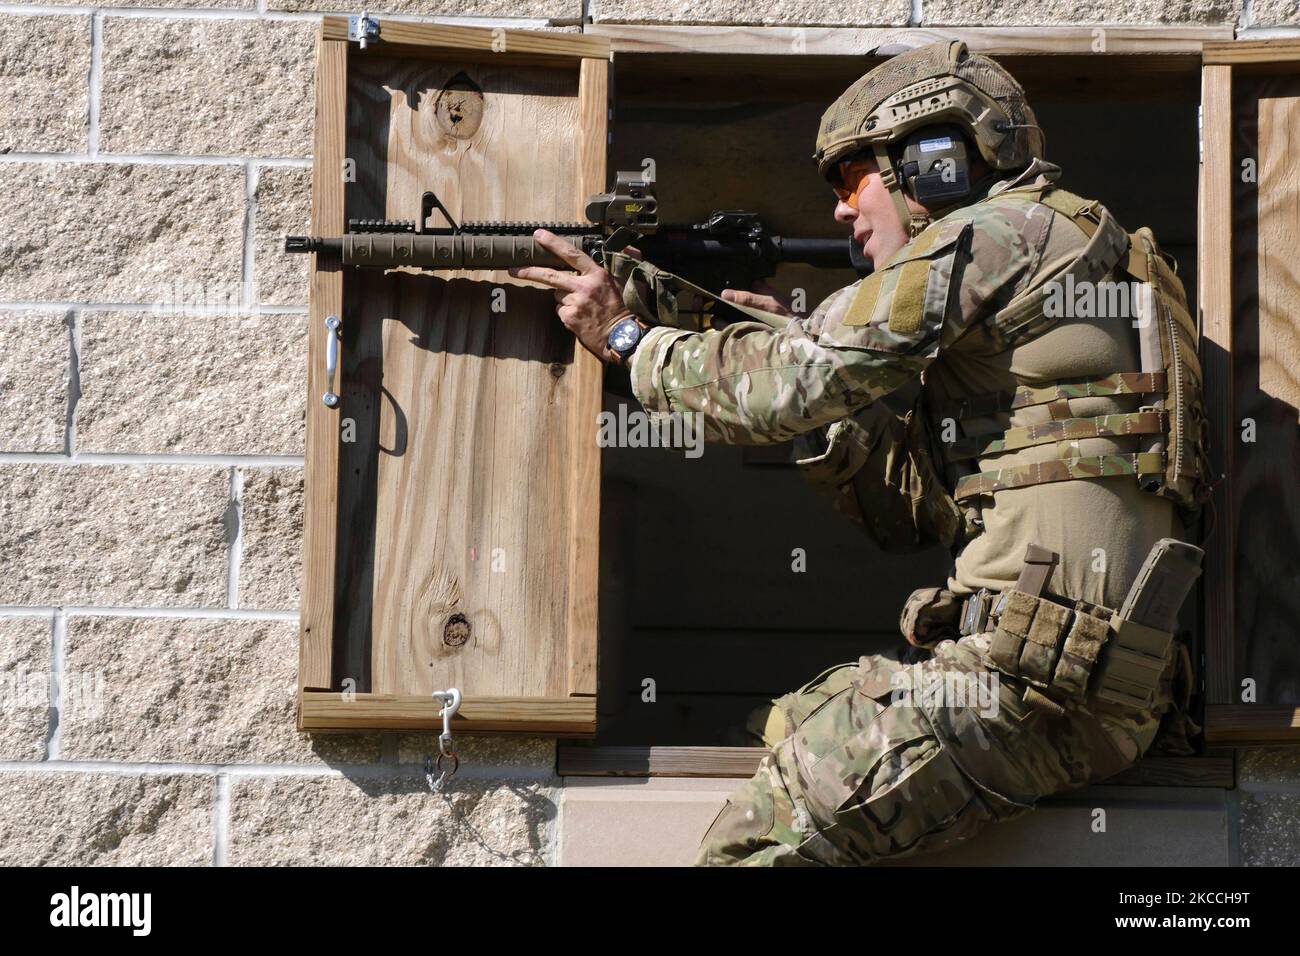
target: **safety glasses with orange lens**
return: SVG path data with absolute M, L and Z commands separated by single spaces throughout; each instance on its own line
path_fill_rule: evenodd
M 868 182 L 869 175 L 877 170 L 874 159 L 858 156 L 841 161 L 836 168 L 835 178 L 831 183 L 834 193 L 838 200 L 856 207 L 859 195 Z

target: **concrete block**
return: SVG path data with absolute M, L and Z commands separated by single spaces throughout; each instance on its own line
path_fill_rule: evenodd
M 1247 792 L 1242 792 L 1239 804 L 1240 822 L 1240 863 L 1247 866 L 1300 866 L 1300 792 Z
M 67 423 L 71 361 L 71 340 L 67 313 L 60 311 L 24 311 L 0 310 L 0 452 L 64 452 Z
M 1226 811 L 1221 791 L 1161 789 L 1126 793 L 1134 788 L 1093 788 L 1066 802 L 1048 801 L 1025 817 L 990 827 L 965 844 L 945 852 L 901 859 L 889 865 L 950 866 L 975 865 L 1111 865 L 1220 866 L 1228 862 Z M 564 777 L 560 855 L 560 865 L 689 865 L 701 839 L 727 800 L 745 781 L 738 779 L 651 778 L 634 780 L 590 777 Z M 1092 832 L 1093 807 L 1106 808 L 1106 833 Z
M 303 490 L 303 469 L 295 467 L 242 470 L 242 525 L 243 531 L 240 563 L 238 603 L 241 607 L 263 609 L 298 609 L 300 601 L 304 497 Z
M 137 18 L 104 17 L 100 113 L 100 149 L 106 152 L 244 156 L 310 156 L 312 151 L 314 48 L 317 23 L 310 21 L 151 18 L 144 29 Z
M 89 80 L 91 53 L 91 17 L 84 15 L 50 15 L 32 16 L 8 13 L 0 15 L 0 80 L 6 92 L 0 103 L 0 152 L 83 152 L 87 149 Z
M 213 778 L 206 775 L 6 771 L 0 774 L 0 866 L 117 866 L 208 865 L 213 858 Z
M 744 780 L 723 778 L 655 778 L 633 779 L 589 777 L 565 777 L 558 861 L 561 866 L 686 866 L 693 860 L 700 840 L 723 807 L 728 796 L 740 787 Z
M 52 616 L 0 617 L 0 760 L 43 760 L 46 756 L 46 742 L 49 726 L 49 697 L 52 627 Z
M 1253 0 L 1251 7 L 1251 18 L 1248 26 L 1276 26 L 1300 24 L 1300 3 L 1295 0 Z M 1240 38 L 1251 39 L 1248 33 Z
M 245 205 L 243 169 L 233 166 L 203 166 L 72 163 L 13 163 L 5 166 L 6 200 L 0 209 L 0 300 L 25 302 L 150 303 L 199 298 L 209 301 L 238 301 L 241 277 Z
M 298 626 L 295 622 L 75 616 L 69 619 L 65 663 L 67 671 L 94 676 L 104 689 L 101 707 L 61 715 L 61 758 L 72 760 L 108 760 L 236 764 L 276 762 L 357 764 L 380 758 L 379 735 L 326 735 L 312 739 L 295 731 Z
M 283 305 L 306 305 L 309 299 L 310 255 L 286 255 L 283 246 L 284 235 L 310 235 L 312 169 L 297 167 L 262 167 L 258 172 L 254 196 L 255 208 L 255 264 L 256 298 L 260 304 Z
M 1261 785 L 1268 786 L 1276 784 L 1300 786 L 1300 748 L 1288 747 L 1244 749 L 1238 752 L 1238 786 L 1248 790 Z
M 990 26 L 1001 25 L 1033 26 L 1059 24 L 1180 24 L 1193 25 L 1230 24 L 1235 22 L 1241 5 L 1231 0 L 1145 0 L 1130 3 L 1125 0 L 1031 0 L 1027 3 L 1016 0 L 924 0 L 922 26 L 949 25 Z
M 425 3 L 414 0 L 385 0 L 380 6 L 367 8 L 372 15 L 381 17 L 385 14 L 412 14 L 453 18 L 500 19 L 504 22 L 522 18 L 551 19 L 579 19 L 582 14 L 581 0 L 529 0 L 525 3 L 512 3 L 508 0 L 441 0 Z M 332 12 L 337 8 L 330 5 L 331 0 L 267 0 L 267 10 L 301 11 L 318 10 Z M 576 31 L 576 26 L 555 28 L 567 31 Z M 528 29 L 540 29 L 529 25 Z
M 304 448 L 306 385 L 307 316 L 295 314 L 228 314 L 112 312 L 88 311 L 81 314 L 80 398 L 76 419 L 76 449 L 83 452 L 227 454 L 301 454 Z
M 253 10 L 256 5 L 256 0 L 113 0 L 112 7 L 121 8 L 147 7 L 154 8 L 202 8 L 206 9 L 221 8 Z M 18 6 L 30 5 L 69 5 L 86 6 L 81 0 L 10 0 Z
M 456 750 L 465 766 L 501 768 L 522 766 L 554 770 L 556 739 L 523 737 L 458 735 L 455 739 Z M 423 765 L 426 756 L 438 754 L 437 736 L 430 734 L 402 734 L 399 739 L 398 759 L 400 763 Z
M 555 796 L 549 787 L 534 780 L 457 778 L 443 794 L 431 794 L 422 773 L 414 772 L 389 777 L 301 776 L 238 778 L 230 782 L 229 862 L 233 865 L 506 866 L 543 865 L 548 829 L 555 817 Z
M 222 607 L 226 600 L 228 550 L 225 519 L 229 504 L 229 470 L 213 467 L 109 465 L 28 465 L 0 465 L 0 483 L 7 491 L 0 499 L 0 605 L 64 605 Z

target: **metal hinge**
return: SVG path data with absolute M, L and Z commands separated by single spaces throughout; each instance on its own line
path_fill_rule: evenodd
M 1203 164 L 1204 158 L 1203 123 L 1203 105 L 1198 103 L 1197 108 L 1198 151 L 1198 164 Z
M 380 36 L 380 25 L 378 19 L 369 15 L 368 11 L 364 11 L 359 15 L 350 15 L 348 19 L 349 29 L 349 40 L 358 42 L 361 49 L 366 49 L 369 40 L 376 39 Z

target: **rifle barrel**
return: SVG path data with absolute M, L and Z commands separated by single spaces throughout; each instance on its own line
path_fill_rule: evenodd
M 529 235 L 451 233 L 357 232 L 334 238 L 286 236 L 285 252 L 340 254 L 344 265 L 383 267 L 410 266 L 434 270 L 491 269 L 534 265 L 568 268 L 562 259 L 538 245 Z M 647 259 L 673 272 L 697 262 L 724 261 L 767 263 L 769 269 L 778 262 L 802 263 L 825 268 L 861 268 L 851 240 L 768 236 L 757 242 L 740 239 L 669 233 L 639 237 L 634 243 Z M 604 237 L 594 234 L 565 237 L 591 255 Z
M 338 238 L 286 237 L 285 252 L 330 252 L 341 255 L 344 265 L 383 267 L 411 266 L 434 270 L 486 270 L 535 265 L 557 267 L 568 267 L 562 259 L 538 245 L 530 236 L 456 234 L 372 233 L 351 233 Z M 588 252 L 602 238 L 598 235 L 569 237 Z
M 802 263 L 825 268 L 852 268 L 855 264 L 852 239 L 831 239 L 775 237 L 780 253 L 781 260 L 785 262 Z

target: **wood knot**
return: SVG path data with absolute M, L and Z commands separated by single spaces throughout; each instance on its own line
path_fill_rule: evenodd
M 434 104 L 434 116 L 440 130 L 449 137 L 462 140 L 473 137 L 481 125 L 484 109 L 484 98 L 481 88 L 462 71 L 454 76 L 438 94 Z
M 471 625 L 467 617 L 462 613 L 457 613 L 450 616 L 445 623 L 443 631 L 443 641 L 445 645 L 452 647 L 463 646 L 468 640 L 471 634 Z

